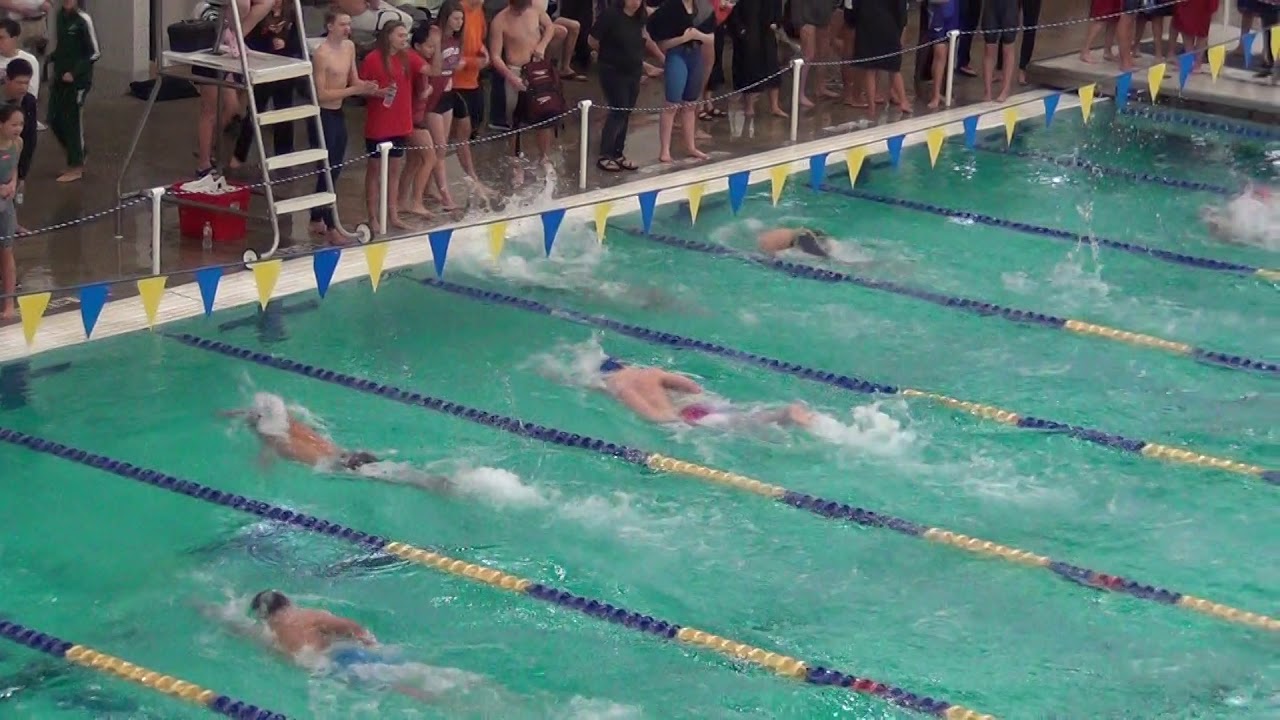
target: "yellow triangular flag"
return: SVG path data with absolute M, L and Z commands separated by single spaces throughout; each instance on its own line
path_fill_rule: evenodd
M 1161 85 L 1163 81 L 1166 70 L 1166 63 L 1160 63 L 1150 67 L 1147 74 L 1148 88 L 1153 102 L 1157 99 Z
M 927 131 L 926 138 L 931 163 L 931 167 L 935 165 L 945 138 L 945 131 L 940 127 L 936 127 Z
M 603 243 L 606 237 L 607 223 L 612 206 L 612 202 L 606 201 L 595 204 L 594 208 L 594 216 L 597 239 L 598 243 Z
M 136 283 L 148 322 L 148 328 L 154 327 L 159 307 L 167 280 L 167 276 L 159 276 L 141 279 Z
M 691 219 L 691 224 L 696 224 L 696 219 L 700 206 L 700 202 L 705 192 L 706 187 L 705 183 L 699 182 L 687 187 L 687 194 Z
M 388 250 L 389 245 L 384 242 L 364 245 L 366 261 L 373 292 L 377 291 L 381 277 L 383 267 Z
M 1005 109 L 1003 116 L 1006 135 L 1007 145 L 1011 145 L 1015 127 L 1018 121 L 1018 114 L 1015 108 L 1011 107 Z
M 1280 25 L 1273 25 L 1270 29 L 1270 47 L 1273 59 L 1280 54 Z
M 1216 81 L 1219 75 L 1221 69 L 1224 64 L 1226 51 L 1224 45 L 1216 45 L 1208 49 L 1208 62 L 1212 78 Z
M 1080 88 L 1078 92 L 1082 110 L 1083 122 L 1087 124 L 1089 120 L 1092 106 L 1095 97 L 1096 85 L 1091 83 Z
M 497 221 L 488 225 L 488 242 L 491 256 L 495 261 L 499 259 L 504 248 L 506 232 L 508 223 L 505 221 Z
M 268 304 L 282 270 L 282 259 L 273 259 L 252 264 L 251 268 L 257 288 L 260 305 L 264 310 Z
M 789 172 L 789 164 L 784 164 L 770 168 L 771 188 L 772 204 L 776 206 L 784 188 Z
M 17 299 L 23 331 L 28 346 L 32 345 L 36 334 L 52 296 L 51 291 L 20 296 Z
M 865 147 L 855 147 L 850 149 L 846 153 L 846 164 L 851 186 L 856 185 L 856 180 L 858 176 L 867 152 Z

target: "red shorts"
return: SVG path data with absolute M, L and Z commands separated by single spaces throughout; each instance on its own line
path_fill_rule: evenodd
M 691 425 L 695 425 L 708 416 L 712 414 L 712 410 L 706 406 L 694 404 L 686 407 L 680 410 L 680 416 L 682 420 Z
M 1115 14 L 1121 12 L 1123 8 L 1123 0 L 1091 0 L 1090 11 L 1090 18 L 1096 18 Z

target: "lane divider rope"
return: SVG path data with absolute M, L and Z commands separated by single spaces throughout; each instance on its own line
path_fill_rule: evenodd
M 1146 348 L 1156 349 L 1192 358 L 1198 361 L 1235 370 L 1246 370 L 1280 375 L 1280 364 L 1197 347 L 1190 344 L 1076 319 L 1071 319 L 960 297 L 947 295 L 886 280 L 862 277 L 823 268 L 745 252 L 727 246 L 668 235 L 644 233 L 642 229 L 622 226 L 613 228 L 631 236 L 646 239 L 665 245 L 717 256 L 733 257 L 799 278 L 824 282 L 845 282 L 864 288 L 913 298 L 944 307 L 1021 324 L 1056 329 Z
M 1104 175 L 1122 178 L 1135 182 L 1157 184 L 1178 189 L 1209 193 L 1225 196 L 1235 196 L 1241 191 L 1209 183 L 1164 176 L 1151 173 L 1133 171 L 1099 164 L 1077 155 L 1064 155 L 1032 150 L 1023 150 L 1000 146 L 975 145 L 974 149 L 991 154 L 1000 154 L 1042 161 L 1066 168 L 1077 168 Z
M 822 191 L 949 218 L 971 221 L 976 223 L 1037 236 L 1077 243 L 1092 244 L 1133 254 L 1151 257 L 1162 261 L 1198 269 L 1246 275 L 1255 275 L 1271 282 L 1280 282 L 1280 269 L 1259 268 L 1244 264 L 1208 258 L 1049 227 L 1009 220 L 985 214 L 953 209 L 905 198 L 893 197 L 858 189 L 841 187 L 824 183 L 821 187 Z
M 286 720 L 285 715 L 229 697 L 168 675 L 162 674 L 111 655 L 68 641 L 21 624 L 0 618 L 0 637 L 61 660 L 125 680 L 190 703 L 203 706 L 220 715 L 241 720 Z
M 1071 424 L 1021 414 L 986 404 L 956 399 L 945 395 L 884 384 L 813 368 L 697 339 L 625 323 L 605 317 L 551 306 L 532 300 L 430 278 L 419 280 L 422 284 L 481 301 L 503 305 L 616 332 L 643 341 L 731 359 L 819 383 L 866 394 L 898 395 L 929 400 L 947 407 L 1018 428 L 1064 434 L 1078 439 L 1150 458 L 1214 469 L 1260 478 L 1269 483 L 1280 485 L 1280 473 L 1256 465 Z
M 780 487 L 741 475 L 655 453 L 650 453 L 476 409 L 288 359 L 190 335 L 170 336 L 199 349 L 378 396 L 414 407 L 423 407 L 479 424 L 566 447 L 591 450 L 657 471 L 681 475 L 769 498 L 826 519 L 847 522 L 870 528 L 885 528 L 908 536 L 921 538 L 987 557 L 1023 565 L 1046 568 L 1065 579 L 1087 587 L 1124 594 L 1144 600 L 1185 608 L 1227 621 L 1280 632 L 1280 621 L 1261 615 L 1107 573 L 1103 573 L 992 542 Z M 0 440 L 6 439 L 0 428 Z
M 1198 128 L 1215 130 L 1248 138 L 1268 140 L 1280 140 L 1280 133 L 1269 128 L 1215 119 L 1202 118 L 1192 114 L 1164 109 L 1156 109 L 1151 105 L 1130 103 L 1126 107 L 1118 108 L 1119 114 L 1140 117 L 1160 122 L 1185 125 Z
M 219 490 L 215 488 L 10 429 L 0 427 L 0 441 L 59 458 L 264 519 L 298 527 L 323 536 L 345 540 L 367 550 L 382 551 L 414 563 L 511 592 L 522 594 L 648 635 L 674 640 L 764 668 L 777 674 L 818 686 L 834 686 L 875 697 L 906 709 L 951 720 L 995 720 L 990 716 L 946 701 L 912 693 L 895 686 L 834 670 L 693 628 L 672 623 L 503 572 L 486 565 L 471 563 L 405 543 L 391 540 L 310 515 L 299 513 L 259 500 Z

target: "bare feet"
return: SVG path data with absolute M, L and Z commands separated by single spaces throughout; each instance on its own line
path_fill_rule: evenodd
M 1096 61 L 1093 56 L 1091 51 L 1084 51 L 1080 53 L 1079 59 L 1084 63 L 1089 64 L 1094 64 Z
M 390 226 L 397 229 L 406 230 L 414 229 L 413 227 L 405 222 L 400 216 L 398 212 L 396 213 L 389 213 L 389 222 Z
M 789 114 L 778 105 L 774 105 L 770 110 L 771 114 L 777 117 L 788 118 Z
M 698 160 L 706 160 L 711 157 L 699 150 L 695 147 L 695 148 L 687 148 L 687 154 L 692 157 Z
M 329 230 L 324 222 L 316 221 L 312 221 L 309 225 L 309 233 L 314 236 L 324 235 L 329 232 Z
M 823 87 L 820 92 L 820 97 L 828 99 L 837 99 L 841 97 L 839 92 L 828 87 Z
M 658 161 L 660 163 L 669 163 L 673 162 L 672 156 L 671 156 L 669 152 L 660 154 Z
M 415 204 L 410 203 L 408 208 L 404 212 L 413 215 L 429 219 L 433 217 L 433 213 L 421 203 Z
M 60 183 L 68 183 L 78 181 L 82 179 L 84 174 L 84 168 L 80 167 L 81 168 L 70 168 L 55 180 Z
M 805 109 L 809 109 L 815 107 L 815 103 L 806 96 L 802 94 L 799 99 L 799 105 Z
M 930 110 L 936 110 L 942 104 L 942 99 L 939 95 L 935 95 L 926 106 Z
M 4 321 L 7 322 L 15 319 L 15 312 L 12 300 L 6 300 L 6 301 L 0 314 L 0 321 Z

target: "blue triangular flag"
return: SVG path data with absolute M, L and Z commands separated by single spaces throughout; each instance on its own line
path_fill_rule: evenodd
M 810 184 L 812 189 L 819 190 L 825 179 L 826 154 L 819 154 L 809 158 L 810 178 Z
M 1185 88 L 1185 85 L 1193 69 L 1195 57 L 1195 52 L 1187 52 L 1179 55 L 1179 85 L 1180 89 Z
M 196 277 L 200 291 L 206 317 L 212 313 L 217 290 L 223 273 L 221 267 L 208 267 L 197 270 Z
M 544 241 L 545 253 L 549 257 L 556 237 L 562 221 L 565 215 L 565 209 L 561 208 L 543 212 L 541 216 L 544 232 Z
M 442 277 L 453 230 L 448 228 L 429 233 L 429 242 L 432 252 L 435 269 L 438 278 Z
M 732 211 L 735 215 L 740 209 L 746 194 L 749 180 L 749 171 L 742 171 L 729 176 L 728 180 L 729 198 Z
M 964 118 L 962 122 L 964 131 L 965 147 L 972 149 L 976 147 L 977 137 L 977 130 L 979 119 L 979 115 L 972 115 Z
M 653 190 L 640 193 L 638 197 L 642 216 L 642 224 L 644 233 L 648 234 L 651 229 L 658 192 L 657 190 Z
M 1118 107 L 1126 107 L 1132 83 L 1132 72 L 1120 74 L 1116 79 L 1116 102 Z
M 86 337 L 90 337 L 102 310 L 108 295 L 108 286 L 104 284 L 95 284 L 81 288 L 80 293 L 81 314 Z
M 1247 69 L 1251 68 L 1253 53 L 1253 45 L 1256 33 L 1250 32 L 1241 36 L 1241 46 L 1243 50 L 1244 68 Z
M 315 277 L 317 290 L 320 297 L 324 298 L 329 287 L 341 254 L 339 249 L 331 248 L 316 253 L 313 257 L 313 269 Z
M 1056 93 L 1051 95 L 1046 96 L 1043 100 L 1045 111 L 1045 124 L 1046 128 L 1050 126 L 1060 100 L 1061 94 Z
M 887 138 L 887 143 L 891 164 L 895 168 L 900 165 L 902 151 L 905 138 L 905 133 Z

